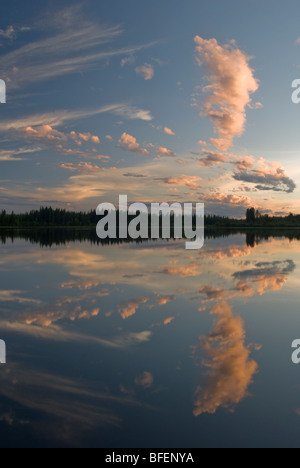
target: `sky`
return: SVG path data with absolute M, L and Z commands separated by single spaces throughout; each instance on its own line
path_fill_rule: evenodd
M 55 1 L 12 0 L 0 4 L 0 78 L 6 82 L 6 104 L 0 104 L 0 208 L 19 213 L 46 206 L 76 210 L 94 210 L 102 202 L 118 203 L 119 194 L 126 194 L 131 202 L 199 202 L 205 204 L 206 213 L 238 217 L 244 216 L 246 209 L 253 206 L 264 213 L 280 215 L 300 212 L 300 168 L 298 164 L 299 150 L 300 105 L 292 103 L 292 82 L 300 77 L 300 9 L 297 0 L 227 0 L 170 0 L 158 1 L 117 0 Z

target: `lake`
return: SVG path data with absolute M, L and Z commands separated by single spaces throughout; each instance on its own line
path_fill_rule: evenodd
M 254 233 L 209 233 L 202 251 L 185 251 L 184 241 L 151 241 L 142 243 L 100 244 L 93 231 L 1 231 L 0 339 L 6 342 L 7 363 L 0 365 L 0 447 L 102 447 L 109 448 L 300 447 L 300 367 L 291 362 L 291 343 L 300 336 L 300 245 L 298 232 Z

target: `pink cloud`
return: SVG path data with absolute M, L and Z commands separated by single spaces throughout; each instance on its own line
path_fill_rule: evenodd
M 255 163 L 255 158 L 251 156 L 232 156 L 232 163 L 238 170 L 243 171 L 254 167 Z
M 262 103 L 260 102 L 256 102 L 258 103 L 250 104 L 249 103 L 249 108 L 252 109 L 262 109 L 264 107 Z
M 175 136 L 175 134 L 170 128 L 166 127 L 164 127 L 164 131 L 167 135 L 174 136 Z
M 100 138 L 89 133 L 84 134 L 73 131 L 66 134 L 55 129 L 49 125 L 45 124 L 33 127 L 29 126 L 18 131 L 18 132 L 25 140 L 34 141 L 46 147 L 52 146 L 56 149 L 58 153 L 66 155 L 77 155 L 85 158 L 90 156 L 90 154 L 77 148 L 82 146 L 83 142 L 90 142 L 94 144 L 100 144 Z M 74 141 L 78 147 L 75 148 L 70 147 Z M 97 149 L 92 149 L 92 152 L 97 152 Z
M 159 156 L 174 157 L 176 156 L 176 153 L 172 151 L 167 148 L 161 146 L 157 148 L 157 153 Z
M 137 67 L 136 70 L 137 75 L 141 76 L 147 81 L 151 80 L 154 76 L 154 70 L 153 66 L 149 64 L 145 64 L 144 66 Z
M 148 150 L 141 147 L 136 138 L 131 135 L 124 132 L 118 141 L 121 147 L 134 153 L 144 155 L 148 155 L 150 154 Z
M 106 162 L 108 162 L 111 158 L 110 156 L 106 155 L 100 155 L 102 154 L 94 155 L 89 155 L 91 154 L 84 156 L 90 158 L 88 159 L 100 160 Z
M 175 319 L 175 317 L 169 317 L 164 320 L 164 325 L 166 326 L 173 322 Z
M 67 139 L 66 135 L 53 128 L 49 125 L 42 125 L 32 128 L 34 127 L 29 126 L 26 128 L 21 132 L 25 138 L 26 138 L 37 141 L 44 141 L 51 142 L 55 144 L 59 142 L 63 141 Z
M 214 328 L 209 336 L 202 338 L 201 348 L 205 350 L 208 360 L 204 363 L 208 371 L 208 380 L 204 388 L 199 387 L 196 393 L 196 397 L 194 415 L 199 416 L 205 413 L 211 414 L 215 414 L 219 408 L 231 408 L 238 404 L 247 396 L 249 387 L 258 369 L 257 363 L 250 358 L 250 347 L 245 344 L 245 330 L 243 320 L 238 316 L 234 317 L 231 307 L 225 302 L 220 302 L 217 306 L 212 309 L 211 314 L 217 317 Z
M 100 144 L 100 138 L 98 136 L 94 136 L 90 133 L 84 133 L 86 134 L 79 133 L 78 135 L 80 139 L 81 139 L 86 142 L 90 141 L 96 144 Z
M 88 173 L 98 172 L 102 169 L 101 168 L 97 166 L 93 166 L 92 164 L 85 162 L 81 162 L 80 164 L 64 163 L 59 165 L 59 167 L 73 172 Z
M 157 304 L 162 306 L 166 305 L 170 302 L 176 299 L 176 297 L 174 296 L 158 296 L 157 300 Z
M 79 145 L 83 144 L 82 143 L 82 141 L 87 142 L 91 142 L 95 144 L 100 144 L 100 138 L 97 136 L 95 136 L 88 132 L 89 133 L 76 133 L 75 131 L 71 131 L 70 134 L 71 138 Z
M 190 176 L 182 175 L 180 176 L 171 178 L 161 179 L 164 183 L 168 185 L 185 186 L 193 190 L 196 190 L 200 188 L 200 182 L 202 178 L 195 176 Z
M 203 194 L 200 199 L 204 202 L 209 203 L 225 205 L 230 206 L 234 206 L 251 207 L 258 208 L 258 207 L 251 198 L 245 196 L 241 196 L 233 194 L 212 193 L 214 194 Z
M 178 265 L 177 262 L 173 262 L 175 263 L 171 264 L 162 271 L 162 273 L 183 278 L 190 277 L 196 277 L 201 275 L 200 267 L 198 263 L 196 262 L 191 262 L 190 264 L 186 265 Z
M 219 165 L 228 161 L 224 153 L 219 153 L 207 150 L 202 150 L 202 151 L 205 156 L 205 157 L 200 159 L 199 161 L 201 166 L 207 167 L 211 167 L 215 165 Z
M 132 316 L 135 315 L 140 306 L 147 303 L 150 299 L 151 298 L 145 297 L 140 297 L 142 298 L 137 298 L 120 305 L 118 308 L 118 311 L 121 316 L 124 320 L 127 319 Z
M 196 35 L 195 40 L 199 66 L 205 64 L 209 75 L 208 79 L 210 84 L 202 89 L 208 95 L 203 105 L 203 114 L 209 117 L 214 123 L 218 137 L 210 141 L 219 149 L 226 151 L 232 144 L 235 137 L 239 137 L 244 133 L 246 121 L 246 107 L 251 104 L 251 99 L 250 95 L 258 90 L 259 86 L 258 82 L 254 77 L 253 70 L 249 65 L 249 57 L 231 44 L 220 46 L 215 38 L 206 40 Z

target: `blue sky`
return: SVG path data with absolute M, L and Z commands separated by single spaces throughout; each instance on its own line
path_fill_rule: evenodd
M 86 1 L 81 3 L 62 1 L 41 2 L 13 0 L 0 5 L 0 77 L 7 83 L 7 104 L 0 104 L 0 184 L 1 208 L 22 212 L 45 204 L 70 209 L 94 209 L 102 201 L 117 202 L 119 193 L 126 193 L 131 201 L 152 202 L 158 201 L 205 202 L 207 212 L 241 217 L 247 207 L 253 206 L 270 213 L 300 212 L 299 189 L 300 171 L 298 167 L 300 107 L 291 102 L 292 80 L 300 78 L 299 5 L 295 0 L 196 1 L 192 0 L 136 1 Z

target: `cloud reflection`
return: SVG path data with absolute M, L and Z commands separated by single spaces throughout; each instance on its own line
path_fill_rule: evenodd
M 245 332 L 244 323 L 240 316 L 235 317 L 232 312 L 232 309 L 227 302 L 221 302 L 211 310 L 211 314 L 216 315 L 217 317 L 213 331 L 206 337 L 200 338 L 201 343 L 200 347 L 204 350 L 208 359 L 204 363 L 208 370 L 208 380 L 203 389 L 199 387 L 196 392 L 194 415 L 199 416 L 205 413 L 214 414 L 220 407 L 227 408 L 232 408 L 243 400 L 248 394 L 248 387 L 252 383 L 254 374 L 258 371 L 258 366 L 256 362 L 250 358 L 250 348 L 245 343 Z
M 124 406 L 135 408 L 148 406 L 138 401 L 136 397 L 125 396 L 118 393 L 112 393 L 106 386 L 96 385 L 92 382 L 83 382 L 79 379 L 58 375 L 35 368 L 24 367 L 16 363 L 12 362 L 5 372 L 0 373 L 0 396 L 14 404 L 14 414 L 6 412 L 0 416 L 0 422 L 10 425 L 28 424 L 30 430 L 33 425 L 40 437 L 47 436 L 48 443 L 54 441 L 67 444 L 71 446 L 85 445 L 84 436 L 95 430 L 102 432 L 122 427 L 122 419 L 119 415 L 116 407 Z M 22 421 L 25 407 L 28 421 Z

